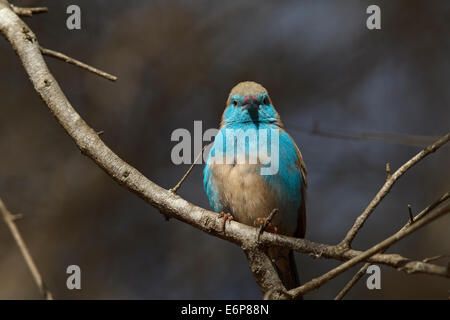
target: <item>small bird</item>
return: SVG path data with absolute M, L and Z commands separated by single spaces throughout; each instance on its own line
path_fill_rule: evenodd
M 303 238 L 306 230 L 306 210 L 305 205 L 306 185 L 306 168 L 300 151 L 290 135 L 283 129 L 283 125 L 266 89 L 258 83 L 248 81 L 237 84 L 230 92 L 222 118 L 219 131 L 209 152 L 204 171 L 204 187 L 212 208 L 224 217 L 224 224 L 230 218 L 242 223 L 253 226 L 261 226 L 274 209 L 278 210 L 265 230 L 285 235 Z M 272 247 L 266 252 L 274 263 L 281 280 L 287 290 L 299 286 L 298 274 L 292 250 Z M 274 156 L 278 156 L 278 169 L 263 175 L 262 169 L 274 164 L 268 162 L 268 156 L 262 152 L 264 142 L 271 144 L 271 140 L 278 143 L 267 148 L 271 151 L 270 160 L 274 162 Z M 272 139 L 275 136 L 279 136 L 277 141 Z

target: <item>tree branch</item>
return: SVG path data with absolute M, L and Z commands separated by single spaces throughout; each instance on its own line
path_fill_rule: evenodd
M 111 81 L 116 81 L 117 77 L 84 63 L 59 52 L 53 50 L 47 49 L 41 46 L 40 45 L 40 49 L 42 53 L 42 54 L 62 60 L 67 63 L 72 64 L 93 73 L 105 78 Z
M 39 7 L 29 8 L 19 7 L 12 5 L 10 6 L 17 15 L 30 17 L 34 14 L 44 13 L 48 12 L 48 8 L 46 7 Z
M 47 288 L 41 276 L 41 275 L 32 258 L 28 248 L 25 243 L 14 221 L 16 220 L 16 216 L 12 214 L 7 208 L 3 201 L 0 198 L 0 211 L 6 224 L 13 236 L 16 243 L 20 250 L 28 268 L 29 269 L 38 288 L 40 292 L 46 300 L 53 300 L 53 297 L 51 293 Z
M 404 173 L 421 160 L 432 153 L 433 153 L 448 142 L 450 139 L 450 133 L 447 134 L 433 143 L 425 148 L 412 158 L 404 164 L 388 178 L 386 182 L 366 208 L 356 220 L 354 224 L 348 232 L 343 240 L 340 244 L 343 248 L 349 248 L 351 245 L 351 243 L 370 215 L 378 205 L 385 196 L 387 195 L 394 184 Z
M 368 268 L 371 264 L 370 263 L 366 263 L 353 277 L 344 287 L 337 295 L 334 299 L 335 300 L 341 300 L 351 289 L 365 274 Z
M 180 188 L 182 184 L 188 176 L 197 162 L 203 154 L 204 151 L 208 144 L 204 146 L 203 147 L 201 151 L 197 156 L 192 164 L 184 175 L 181 179 L 174 187 L 170 189 L 171 192 L 176 193 L 179 188 Z
M 259 249 L 256 243 L 249 248 L 244 248 L 244 252 L 249 262 L 250 268 L 255 280 L 264 296 L 264 299 L 285 300 L 292 298 L 287 292 L 278 275 L 273 264 L 270 259 L 263 250 Z
M 433 212 L 406 228 L 401 230 L 367 250 L 361 254 L 347 261 L 321 276 L 312 280 L 297 288 L 290 290 L 289 293 L 294 297 L 305 294 L 319 287 L 328 281 L 362 261 L 379 252 L 386 249 L 403 238 L 429 223 L 439 217 L 449 212 L 450 212 L 450 202 L 443 206 L 438 208 Z M 448 269 L 446 273 L 450 273 Z

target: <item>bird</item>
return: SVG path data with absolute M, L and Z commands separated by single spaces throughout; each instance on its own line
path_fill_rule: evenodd
M 268 92 L 261 84 L 251 81 L 244 81 L 233 87 L 228 97 L 217 134 L 207 155 L 203 175 L 203 185 L 211 207 L 224 218 L 224 226 L 228 218 L 252 226 L 261 227 L 272 212 L 277 211 L 265 230 L 289 236 L 304 238 L 306 229 L 306 167 L 301 153 L 293 139 L 285 130 L 279 115 L 274 106 Z M 300 286 L 298 273 L 292 249 L 271 247 L 266 252 L 273 263 L 281 281 L 287 290 Z M 278 161 L 278 169 L 268 173 L 262 170 L 273 164 L 268 163 L 267 155 L 262 152 L 264 142 L 270 141 L 278 142 L 275 146 L 268 143 L 271 152 L 270 161 Z M 278 159 L 271 158 L 278 155 Z M 272 140 L 276 135 L 278 139 Z

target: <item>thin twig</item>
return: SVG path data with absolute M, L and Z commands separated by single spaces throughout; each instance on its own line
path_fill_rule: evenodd
M 349 248 L 353 240 L 360 229 L 361 229 L 365 222 L 384 197 L 387 195 L 394 184 L 406 171 L 416 164 L 421 160 L 441 147 L 447 143 L 450 139 L 450 133 L 447 133 L 446 135 L 436 141 L 432 144 L 425 148 L 404 164 L 387 180 L 383 186 L 369 204 L 366 208 L 356 220 L 351 228 L 348 232 L 345 237 L 340 244 L 343 248 Z
M 21 252 L 28 267 L 39 290 L 45 299 L 49 300 L 53 300 L 53 297 L 51 293 L 47 288 L 44 282 L 38 269 L 37 268 L 25 243 L 14 221 L 15 220 L 14 215 L 10 213 L 3 201 L 0 198 L 0 211 L 3 217 L 5 222 L 13 236 Z
M 46 7 L 37 7 L 29 8 L 19 7 L 12 5 L 11 6 L 12 8 L 15 13 L 21 16 L 25 16 L 30 17 L 34 14 L 44 13 L 48 12 L 48 8 Z
M 40 46 L 40 51 L 41 49 L 42 54 L 52 57 L 60 59 L 66 62 L 74 65 L 93 73 L 112 81 L 116 81 L 117 77 L 84 63 L 59 52 L 44 48 L 44 47 Z
M 372 263 L 366 263 L 355 275 L 338 294 L 335 298 L 335 300 L 340 300 L 343 298 L 365 273 L 367 269 Z M 436 207 L 444 202 L 450 198 L 450 192 L 448 192 L 436 200 L 430 205 L 425 208 L 417 215 L 416 220 L 418 220 L 424 216 Z M 414 217 L 409 209 L 410 217 L 409 221 L 399 230 L 401 231 L 405 229 L 415 221 Z M 443 255 L 435 257 L 431 258 L 422 260 L 422 262 L 427 263 L 436 259 L 432 259 L 434 258 L 440 259 Z M 410 210 L 410 205 L 407 206 Z M 382 253 L 385 251 L 383 249 Z
M 446 254 L 442 254 L 444 255 L 439 255 L 423 259 L 422 261 L 425 263 L 428 263 L 432 261 L 439 260 L 445 258 L 449 258 L 450 256 L 450 255 Z
M 362 267 L 360 269 L 353 277 L 344 287 L 337 295 L 334 299 L 335 300 L 341 300 L 350 290 L 365 274 L 368 268 L 371 264 L 369 263 L 367 263 Z
M 266 253 L 258 247 L 250 246 L 250 248 L 243 250 L 249 262 L 250 267 L 254 277 L 263 295 L 265 300 L 271 299 L 282 300 L 291 299 L 291 296 L 287 292 L 279 277 L 274 264 Z
M 411 223 L 415 222 L 414 221 L 414 216 L 412 212 L 412 209 L 410 204 L 408 204 L 409 221 Z
M 389 180 L 391 177 L 391 172 L 390 163 L 386 163 L 386 180 Z
M 192 170 L 196 163 L 202 155 L 205 149 L 208 145 L 205 145 L 197 156 L 194 161 L 181 179 L 174 187 L 169 190 L 170 191 L 174 193 L 176 193 L 179 188 L 180 188 L 182 184 L 188 176 Z
M 327 129 L 320 129 L 318 123 L 314 123 L 312 129 L 301 127 L 294 123 L 290 124 L 288 123 L 291 128 L 299 132 L 320 137 L 344 140 L 357 141 L 371 141 L 411 146 L 424 147 L 439 138 L 435 136 L 429 136 L 406 134 L 394 132 L 344 132 Z

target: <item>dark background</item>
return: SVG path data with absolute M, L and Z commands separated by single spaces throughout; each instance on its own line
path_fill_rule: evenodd
M 161 186 L 169 189 L 180 179 L 188 165 L 173 165 L 169 154 L 175 143 L 169 140 L 173 130 L 184 127 L 193 133 L 193 120 L 202 120 L 204 129 L 217 127 L 230 89 L 240 81 L 255 80 L 268 89 L 286 127 L 301 149 L 308 168 L 307 239 L 333 244 L 338 242 L 384 182 L 386 161 L 395 169 L 419 151 L 420 147 L 399 143 L 347 140 L 317 136 L 309 132 L 316 123 L 324 130 L 355 133 L 369 131 L 402 133 L 434 137 L 446 134 L 450 126 L 449 1 L 241 1 L 169 1 L 43 0 L 39 1 L 11 1 L 17 5 L 49 6 L 48 13 L 24 19 L 36 34 L 41 45 L 67 54 L 118 76 L 120 80 L 114 83 L 55 59 L 46 57 L 48 65 L 74 107 L 93 128 L 104 131 L 102 138 L 117 154 Z M 238 247 L 207 235 L 175 220 L 165 221 L 157 211 L 119 186 L 89 159 L 83 156 L 34 91 L 19 60 L 3 37 L 0 42 L 0 196 L 12 212 L 25 214 L 18 225 L 43 276 L 55 298 L 66 299 L 259 299 L 260 295 L 243 254 Z M 407 203 L 416 213 L 450 188 L 450 148 L 446 147 L 417 165 L 400 180 L 370 218 L 354 242 L 355 249 L 367 248 L 398 230 L 408 219 Z M 382 265 L 382 289 L 369 291 L 363 278 L 346 298 L 359 299 L 430 298 L 445 299 L 449 296 L 450 280 L 424 275 L 407 275 Z M 37 299 L 40 295 L 16 245 L 4 223 L 0 223 L 0 298 Z M 388 250 L 419 259 L 450 252 L 450 217 L 446 216 Z M 186 199 L 205 208 L 209 207 L 202 185 L 202 166 L 197 166 L 179 192 Z M 296 254 L 301 276 L 304 282 L 323 273 L 339 263 Z M 307 295 L 306 299 L 328 299 L 334 297 L 357 270 L 358 266 Z M 82 272 L 82 290 L 67 291 L 65 269 L 72 264 L 80 265 Z M 77 3 L 82 9 L 82 30 L 69 31 L 66 27 L 66 7 Z M 366 27 L 366 9 L 371 3 L 381 6 L 382 30 L 369 31 Z

